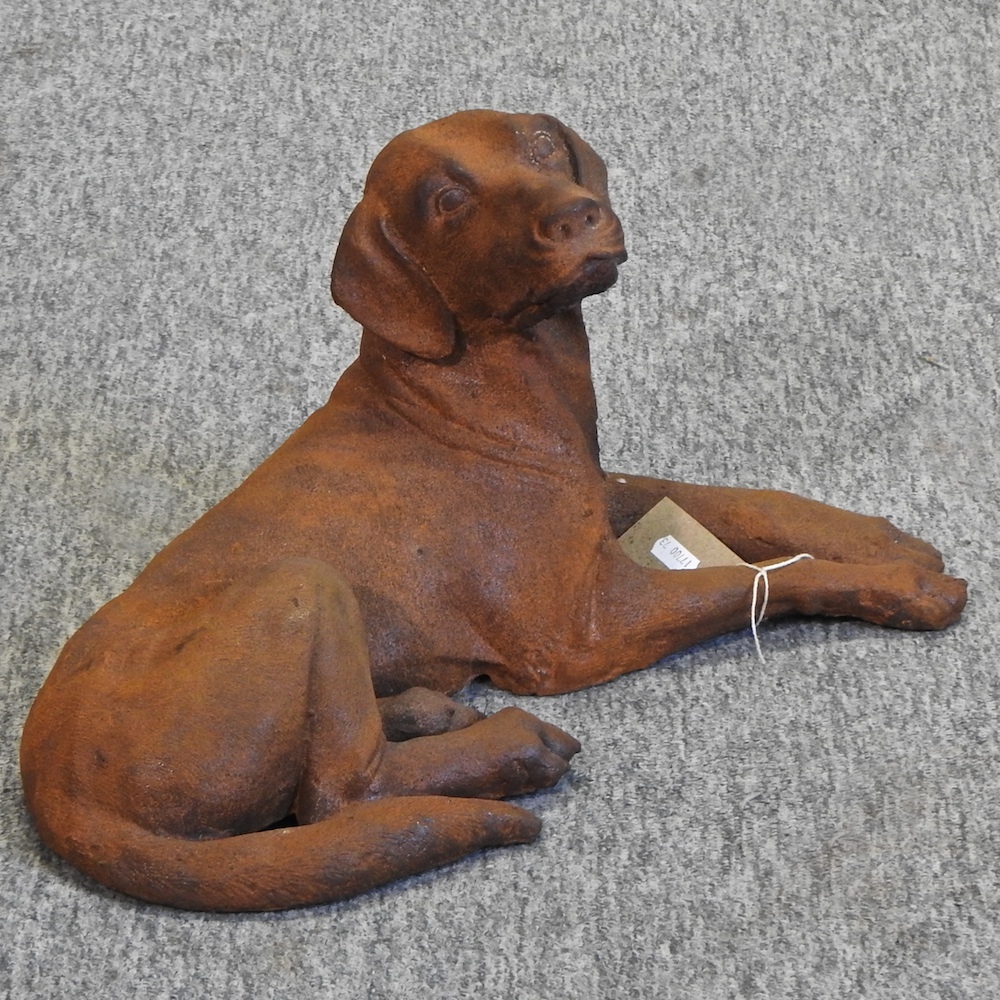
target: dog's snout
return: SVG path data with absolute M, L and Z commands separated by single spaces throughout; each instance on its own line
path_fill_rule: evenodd
M 538 227 L 540 236 L 549 242 L 558 243 L 572 242 L 584 235 L 589 231 L 597 230 L 606 222 L 608 213 L 595 199 L 587 197 L 581 197 L 561 207 L 542 218 Z

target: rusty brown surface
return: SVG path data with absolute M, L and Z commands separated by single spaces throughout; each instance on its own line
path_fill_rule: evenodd
M 364 328 L 359 356 L 322 407 L 243 484 L 161 552 L 124 593 L 101 609 L 68 643 L 36 700 L 24 730 L 21 757 L 26 799 L 44 843 L 98 881 L 141 898 L 170 905 L 213 910 L 272 909 L 337 900 L 490 846 L 530 841 L 539 831 L 538 818 L 503 799 L 557 783 L 580 746 L 571 736 L 516 708 L 486 718 L 447 697 L 479 674 L 512 691 L 545 694 L 601 683 L 748 622 L 753 571 L 737 566 L 678 573 L 641 569 L 622 554 L 615 537 L 664 496 L 671 496 L 746 560 L 762 561 L 809 550 L 815 557 L 772 575 L 768 612 L 852 616 L 899 628 L 940 629 L 959 618 L 965 583 L 945 575 L 939 553 L 888 523 L 779 492 L 705 487 L 603 472 L 599 463 L 595 401 L 580 300 L 610 287 L 625 256 L 621 226 L 609 203 L 603 162 L 574 132 L 548 116 L 460 113 L 398 136 L 374 161 L 362 200 L 345 227 L 333 268 L 332 295 Z M 293 815 L 300 825 L 266 829 Z

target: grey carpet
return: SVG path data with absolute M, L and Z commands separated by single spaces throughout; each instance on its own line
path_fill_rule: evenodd
M 822 0 L 464 3 L 453 0 L 288 0 L 283 4 L 0 1 L 0 253 L 2 744 L 0 748 L 0 997 L 166 998 L 989 998 L 1000 992 L 1000 779 L 997 595 L 1000 24 L 994 5 L 970 0 Z M 330 256 L 372 156 L 397 131 L 463 107 L 549 111 L 572 125 L 605 155 L 632 254 L 617 288 L 589 305 L 606 466 L 697 481 L 779 486 L 892 519 L 938 544 L 973 594 L 963 622 L 941 635 L 899 634 L 852 622 L 787 622 L 763 630 L 766 665 L 757 663 L 748 632 L 708 644 L 640 674 L 573 696 L 522 702 L 577 735 L 586 747 L 566 781 L 529 802 L 546 820 L 538 844 L 476 857 L 340 905 L 270 916 L 191 915 L 139 904 L 93 886 L 42 850 L 24 814 L 16 765 L 17 735 L 31 699 L 65 638 L 176 533 L 235 485 L 321 401 L 357 346 L 357 327 L 327 299 Z M 487 710 L 519 700 L 484 688 L 471 696 Z

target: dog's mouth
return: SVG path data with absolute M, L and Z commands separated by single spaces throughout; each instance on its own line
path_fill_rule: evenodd
M 627 259 L 627 254 L 623 245 L 612 250 L 589 253 L 569 282 L 553 291 L 542 299 L 540 305 L 554 305 L 556 311 L 576 304 L 586 297 L 604 292 L 613 286 L 618 278 L 618 266 Z
M 589 253 L 570 279 L 548 292 L 532 294 L 504 313 L 499 319 L 517 328 L 524 329 L 580 302 L 583 298 L 604 292 L 616 283 L 618 276 L 618 266 L 627 260 L 627 251 L 621 245 L 613 249 Z
M 578 281 L 573 283 L 585 287 L 584 296 L 600 293 L 613 286 L 618 279 L 618 266 L 627 260 L 627 253 L 623 245 L 614 250 L 588 255 L 580 269 Z

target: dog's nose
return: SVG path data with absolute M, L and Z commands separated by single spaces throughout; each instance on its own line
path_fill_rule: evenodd
M 599 229 L 606 220 L 606 210 L 595 200 L 588 197 L 580 197 L 545 216 L 539 223 L 538 230 L 542 238 L 553 243 L 565 243 L 573 241 L 587 232 Z

